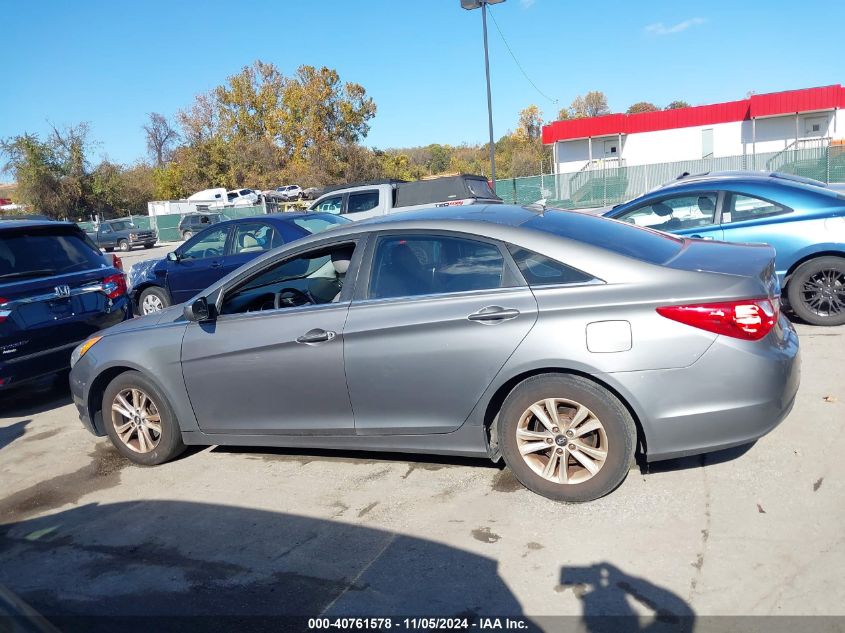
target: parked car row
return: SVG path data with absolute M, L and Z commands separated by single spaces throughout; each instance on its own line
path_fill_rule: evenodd
M 140 229 L 130 220 L 125 218 L 104 221 L 99 223 L 95 228 L 87 232 L 88 237 L 93 241 L 96 246 L 110 252 L 116 249 L 126 252 L 137 246 L 145 248 L 152 248 L 158 240 L 156 231 L 151 229 Z
M 690 237 L 733 242 L 768 243 L 776 249 L 776 270 L 790 308 L 802 320 L 815 325 L 845 325 L 845 193 L 813 180 L 784 174 L 757 172 L 721 172 L 683 177 L 606 212 L 606 216 L 634 224 Z

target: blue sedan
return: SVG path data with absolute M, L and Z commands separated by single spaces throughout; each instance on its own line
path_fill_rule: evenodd
M 800 319 L 815 325 L 845 325 L 845 194 L 817 181 L 784 174 L 757 172 L 723 172 L 683 177 L 603 214 L 608 217 L 689 237 L 737 242 L 767 243 L 775 248 L 777 273 L 790 308 Z
M 159 311 L 171 305 L 183 302 L 255 257 L 270 249 L 350 221 L 346 218 L 326 213 L 284 213 L 245 218 L 217 223 L 202 231 L 160 260 L 150 260 L 134 265 L 128 277 L 131 295 L 139 314 L 144 315 Z

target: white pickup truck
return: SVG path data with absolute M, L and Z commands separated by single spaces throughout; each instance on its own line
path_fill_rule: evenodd
M 346 215 L 352 221 L 429 207 L 459 206 L 473 204 L 499 204 L 503 201 L 494 193 L 485 177 L 474 175 L 458 175 L 411 182 L 395 181 L 386 181 L 354 185 L 332 189 L 321 196 L 310 205 L 309 211 L 315 211 Z

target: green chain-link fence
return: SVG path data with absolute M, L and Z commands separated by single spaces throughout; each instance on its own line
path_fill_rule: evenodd
M 828 147 L 808 149 L 792 149 L 764 154 L 735 156 L 634 166 L 614 166 L 567 173 L 496 180 L 496 192 L 506 203 L 529 204 L 544 199 L 548 205 L 564 208 L 585 208 L 605 206 L 627 201 L 676 178 L 686 172 L 691 174 L 730 170 L 764 170 L 795 174 L 824 182 L 845 182 L 845 146 L 834 145 Z

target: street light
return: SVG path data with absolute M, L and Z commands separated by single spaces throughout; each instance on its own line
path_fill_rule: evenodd
M 487 22 L 487 5 L 498 4 L 506 0 L 460 0 L 461 7 L 467 10 L 482 9 L 483 36 L 487 94 L 489 137 L 490 163 L 491 165 L 491 180 L 495 189 L 496 174 L 495 169 L 494 142 L 492 114 L 492 104 L 490 82 L 489 60 L 488 55 Z

